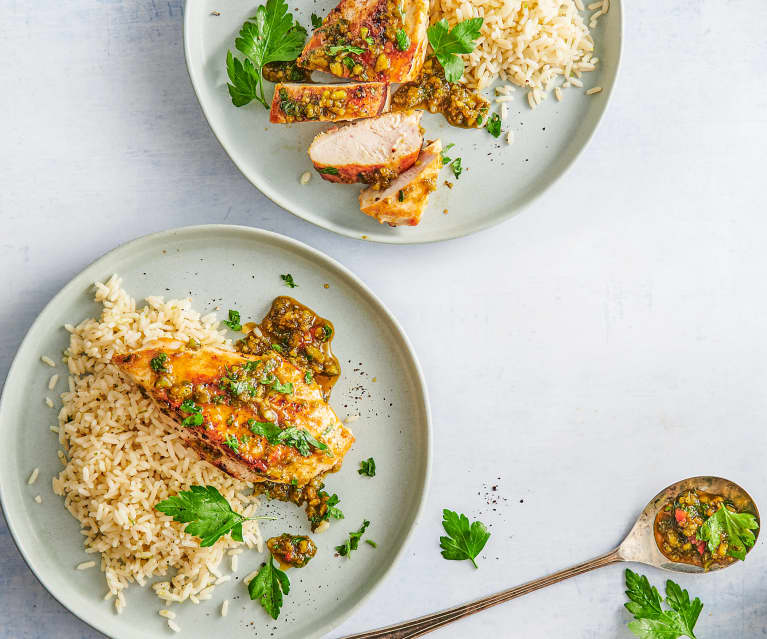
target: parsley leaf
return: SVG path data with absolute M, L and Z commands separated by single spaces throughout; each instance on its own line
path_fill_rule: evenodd
M 325 515 L 322 519 L 328 519 L 329 517 L 335 519 L 343 519 L 344 515 L 342 511 L 335 506 L 339 503 L 340 499 L 335 493 L 330 496 L 326 504 L 327 506 L 327 511 Z
M 301 52 L 307 36 L 306 30 L 294 20 L 285 0 L 267 0 L 266 4 L 258 7 L 254 16 L 244 23 L 235 42 L 235 48 L 247 57 L 243 64 L 227 51 L 227 70 L 230 82 L 228 86 L 230 95 L 235 106 L 243 106 L 254 99 L 262 103 L 266 109 L 270 107 L 264 96 L 262 68 L 269 62 L 295 60 Z
M 150 366 L 154 372 L 167 372 L 166 364 L 168 357 L 164 352 L 159 352 L 155 357 L 150 360 Z
M 325 167 L 317 169 L 320 174 L 322 174 L 339 175 L 339 171 L 337 167 L 328 166 L 330 167 Z
M 238 452 L 239 450 L 240 443 L 236 435 L 227 434 L 224 443 L 231 448 L 234 452 Z
M 314 438 L 308 431 L 297 427 L 290 427 L 281 431 L 279 438 L 279 442 L 297 449 L 300 454 L 305 457 L 311 454 L 310 447 L 320 450 L 328 450 L 328 446 Z
M 427 29 L 427 36 L 436 57 L 444 69 L 446 79 L 450 82 L 458 82 L 463 74 L 465 64 L 458 54 L 466 54 L 472 52 L 476 45 L 475 41 L 480 35 L 480 29 L 483 23 L 483 18 L 478 17 L 465 20 L 457 24 L 451 29 L 444 18 Z
M 370 520 L 364 520 L 362 525 L 358 531 L 351 531 L 349 534 L 349 539 L 343 544 L 335 547 L 335 549 L 340 556 L 350 556 L 351 552 L 358 549 L 359 542 L 362 536 L 370 524 Z
M 343 52 L 350 53 L 358 55 L 364 53 L 365 50 L 362 48 L 346 44 L 338 44 L 340 45 L 331 46 L 326 49 L 327 54 L 332 57 L 336 56 L 339 53 Z
M 627 589 L 626 594 L 630 600 L 624 605 L 636 619 L 628 624 L 628 628 L 637 636 L 644 639 L 677 639 L 683 636 L 695 639 L 693 630 L 704 604 L 697 597 L 691 602 L 687 591 L 680 588 L 677 584 L 670 580 L 666 581 L 666 604 L 672 610 L 663 610 L 661 597 L 657 589 L 650 584 L 646 576 L 641 576 L 627 569 L 625 575 Z
M 311 20 L 312 28 L 315 29 L 319 28 L 322 25 L 323 21 L 320 17 L 313 13 L 311 15 Z
M 248 590 L 251 600 L 258 599 L 260 604 L 273 619 L 277 619 L 283 603 L 283 594 L 289 594 L 290 584 L 287 574 L 275 566 L 271 555 L 268 561 L 261 568 L 257 574 L 248 585 Z
M 202 410 L 193 400 L 187 399 L 181 403 L 179 410 L 190 415 L 182 420 L 182 426 L 201 426 L 204 420 L 202 413 Z
M 236 331 L 241 331 L 242 329 L 240 313 L 238 311 L 229 309 L 228 314 L 228 320 L 223 320 L 223 324 L 230 328 L 231 330 Z
M 452 159 L 446 155 L 447 151 L 455 146 L 454 142 L 443 147 L 441 154 L 442 165 L 445 166 L 449 165 Z
M 272 385 L 272 389 L 278 393 L 287 394 L 292 394 L 294 390 L 292 383 L 288 382 L 284 384 L 280 383 L 276 378 Z
M 358 470 L 358 474 L 363 475 L 370 477 L 374 477 L 376 473 L 376 465 L 374 460 L 372 457 L 360 462 L 360 469 Z
M 365 544 L 366 543 L 372 547 L 375 548 L 377 548 L 377 543 L 374 541 L 370 539 L 365 540 Z
M 462 158 L 457 158 L 451 162 L 449 166 L 453 173 L 456 179 L 458 179 L 462 172 Z
M 482 522 L 476 521 L 470 524 L 468 519 L 464 514 L 459 515 L 455 512 L 444 508 L 442 525 L 448 536 L 440 537 L 441 554 L 445 559 L 454 560 L 461 560 L 470 559 L 475 568 L 478 567 L 475 561 L 476 556 L 481 552 L 489 538 L 490 534 Z
M 493 113 L 489 116 L 486 127 L 488 132 L 495 137 L 499 137 L 501 133 L 501 121 L 500 117 L 497 113 Z
M 407 51 L 410 47 L 411 42 L 409 37 L 403 29 L 399 29 L 396 33 L 397 46 L 400 51 Z
M 752 530 L 758 529 L 759 525 L 754 515 L 747 513 L 736 513 L 729 510 L 721 503 L 719 508 L 712 516 L 708 518 L 698 531 L 697 539 L 707 542 L 709 551 L 714 554 L 722 542 L 727 542 L 726 554 L 741 560 L 746 558 L 746 549 L 752 547 L 755 542 L 755 536 Z
M 287 287 L 294 288 L 298 286 L 294 281 L 292 274 L 287 273 L 289 274 L 281 274 L 280 277 L 285 283 Z
M 312 447 L 318 450 L 328 450 L 328 446 L 314 438 L 308 431 L 295 427 L 289 427 L 285 429 L 281 429 L 277 424 L 270 422 L 258 422 L 252 419 L 248 421 L 248 428 L 255 434 L 266 438 L 269 444 L 274 445 L 283 444 L 297 449 L 300 454 L 305 457 L 311 454 L 310 448 Z
M 305 383 L 310 384 L 313 380 L 313 375 L 311 370 L 307 370 L 305 373 L 304 378 Z
M 183 531 L 189 534 L 200 538 L 200 547 L 206 547 L 211 546 L 221 537 L 230 532 L 233 540 L 242 542 L 242 522 L 257 519 L 277 519 L 273 517 L 245 517 L 235 512 L 227 501 L 214 486 L 200 486 L 192 485 L 189 491 L 181 491 L 176 495 L 162 501 L 155 505 L 155 509 L 172 517 L 175 521 L 188 524 Z

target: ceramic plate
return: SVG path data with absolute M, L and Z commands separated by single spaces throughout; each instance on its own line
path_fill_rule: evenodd
M 56 423 L 56 409 L 46 407 L 43 397 L 59 398 L 46 387 L 52 373 L 62 373 L 58 393 L 67 382 L 60 355 L 68 343 L 68 333 L 61 327 L 98 314 L 91 283 L 117 273 L 123 277 L 123 287 L 139 301 L 147 296 L 192 297 L 196 310 L 238 308 L 246 322 L 261 318 L 276 295 L 289 293 L 335 323 L 334 349 L 343 367 L 331 404 L 341 418 L 358 413 L 360 417 L 351 427 L 357 439 L 340 471 L 327 480 L 328 489 L 339 494 L 346 518 L 334 523 L 328 531 L 314 536 L 319 553 L 308 567 L 290 572 L 292 586 L 278 621 L 274 622 L 256 602 L 251 602 L 241 578 L 259 567 L 265 556 L 255 550 L 243 552 L 234 581 L 217 586 L 212 600 L 195 605 L 187 603 L 174 607 L 184 637 L 236 637 L 298 639 L 321 636 L 342 621 L 383 578 L 401 552 L 423 502 L 429 473 L 430 427 L 425 384 L 412 347 L 395 319 L 359 279 L 332 259 L 296 241 L 261 230 L 229 226 L 199 226 L 169 231 L 137 239 L 105 255 L 73 279 L 45 308 L 27 334 L 9 372 L 0 407 L 0 496 L 9 528 L 23 556 L 45 587 L 69 610 L 111 637 L 167 637 L 170 629 L 156 612 L 163 607 L 150 588 L 131 587 L 126 593 L 128 608 L 117 616 L 111 602 L 101 600 L 107 588 L 99 568 L 76 572 L 75 565 L 94 556 L 85 554 L 78 524 L 51 489 L 51 478 L 62 468 L 57 456 L 58 442 L 48 425 Z M 309 531 L 304 513 L 291 504 L 272 503 L 261 511 L 280 516 L 278 522 L 262 522 L 264 536 L 291 530 Z M 372 523 L 367 533 L 379 544 L 376 550 L 363 543 L 352 560 L 334 556 L 333 547 L 343 542 L 367 517 Z M 365 478 L 356 473 L 361 459 L 375 456 L 378 468 L 376 478 Z M 278 275 L 291 272 L 299 288 L 287 289 Z M 40 362 L 44 353 L 60 362 L 55 370 Z M 30 487 L 26 480 L 34 467 L 40 467 L 40 478 Z M 227 618 L 219 617 L 220 603 L 228 598 L 231 604 Z M 43 504 L 33 501 L 39 493 Z
M 315 134 L 331 125 L 306 123 L 289 125 L 269 124 L 267 111 L 256 101 L 242 108 L 233 107 L 228 93 L 225 63 L 227 49 L 235 51 L 234 41 L 243 22 L 252 15 L 260 0 L 198 0 L 185 4 L 185 47 L 187 64 L 192 83 L 211 128 L 236 165 L 250 181 L 279 206 L 319 226 L 347 236 L 388 243 L 417 243 L 443 240 L 465 235 L 498 223 L 521 209 L 548 188 L 570 165 L 592 136 L 606 107 L 616 77 L 621 50 L 622 9 L 620 0 L 612 0 L 608 14 L 602 17 L 593 33 L 600 62 L 596 71 L 584 75 L 584 88 L 568 88 L 561 103 L 552 95 L 533 111 L 528 107 L 525 91 L 517 88 L 504 129 L 514 130 L 514 143 L 508 146 L 504 134 L 497 140 L 484 131 L 459 129 L 448 125 L 441 116 L 426 113 L 422 123 L 428 138 L 441 138 L 444 145 L 452 142 L 451 157 L 461 157 L 465 171 L 457 182 L 446 168 L 442 173 L 439 189 L 433 193 L 419 226 L 396 228 L 381 225 L 358 210 L 359 185 L 338 185 L 320 179 L 310 162 L 306 151 Z M 338 0 L 288 0 L 288 4 L 301 24 L 309 28 L 312 11 L 324 18 Z M 306 170 L 312 173 L 311 183 L 301 186 L 299 178 Z M 585 90 L 601 85 L 603 92 L 587 97 Z M 455 183 L 451 190 L 441 182 L 448 177 Z M 265 83 L 271 98 L 271 83 Z

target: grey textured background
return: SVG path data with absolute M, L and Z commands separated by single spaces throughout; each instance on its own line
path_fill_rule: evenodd
M 767 354 L 764 289 L 766 266 L 765 151 L 767 147 L 766 4 L 763 0 L 670 0 L 666 2 L 627 2 L 624 63 L 612 106 L 590 146 L 567 176 L 523 214 L 489 232 L 439 245 L 404 247 L 379 246 L 337 237 L 293 217 L 268 202 L 237 172 L 207 128 L 187 79 L 182 52 L 182 3 L 141 0 L 37 0 L 30 2 L 0 1 L 0 275 L 0 379 L 4 377 L 27 327 L 55 292 L 86 264 L 120 243 L 145 233 L 181 225 L 218 222 L 252 225 L 290 235 L 330 254 L 360 275 L 397 314 L 419 352 L 432 393 L 436 440 L 433 482 L 427 510 L 402 563 L 373 599 L 332 636 L 388 623 L 480 596 L 598 554 L 617 542 L 650 495 L 677 478 L 702 473 L 723 474 L 745 485 L 763 506 L 767 503 L 765 427 Z M 489 611 L 436 633 L 434 637 L 627 637 L 621 568 L 615 565 Z M 678 580 L 706 603 L 698 628 L 700 637 L 755 637 L 767 634 L 767 561 L 761 541 L 748 561 L 720 574 Z M 0 520 L 0 638 L 95 637 L 95 633 L 60 606 L 40 587 L 21 559 Z M 459 509 L 490 523 L 493 534 L 477 572 L 462 563 L 442 561 L 436 548 L 442 507 Z M 646 571 L 659 586 L 664 574 Z

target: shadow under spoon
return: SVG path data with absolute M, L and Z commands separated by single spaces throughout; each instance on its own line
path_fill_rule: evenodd
M 733 502 L 738 511 L 752 512 L 759 519 L 759 513 L 753 500 L 743 488 L 731 481 L 719 477 L 702 476 L 685 479 L 669 486 L 657 494 L 646 506 L 627 535 L 618 547 L 603 555 L 544 577 L 472 602 L 387 627 L 348 636 L 342 639 L 410 639 L 421 636 L 464 617 L 567 579 L 616 562 L 635 562 L 676 572 L 691 573 L 704 573 L 704 569 L 695 565 L 673 562 L 659 551 L 654 534 L 654 522 L 659 510 L 668 502 L 687 490 L 694 489 L 720 495 Z M 713 564 L 708 571 L 725 568 L 732 564 Z

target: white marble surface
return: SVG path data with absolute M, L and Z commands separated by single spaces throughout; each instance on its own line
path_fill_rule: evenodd
M 764 283 L 767 266 L 764 182 L 767 141 L 767 86 L 765 82 L 767 4 L 762 0 L 669 0 L 665 2 L 627 2 L 624 63 L 614 101 L 593 141 L 568 175 L 522 215 L 479 235 L 439 245 L 401 247 L 373 245 L 330 235 L 276 208 L 243 179 L 210 134 L 188 82 L 182 54 L 182 2 L 151 0 L 0 0 L 0 275 L 0 380 L 28 326 L 54 293 L 87 263 L 120 243 L 145 233 L 181 225 L 218 222 L 258 226 L 293 236 L 332 255 L 361 276 L 394 311 L 415 343 L 431 389 L 436 439 L 432 487 L 425 514 L 403 560 L 377 594 L 332 636 L 364 630 L 481 596 L 596 555 L 616 543 L 649 497 L 672 480 L 700 473 L 721 474 L 742 483 L 767 508 L 767 438 L 765 432 L 767 353 Z M 497 608 L 435 633 L 434 637 L 627 637 L 621 566 L 611 566 Z M 698 626 L 700 637 L 755 637 L 767 634 L 767 556 L 761 542 L 745 563 L 718 574 L 678 579 L 706 604 Z M 0 638 L 99 637 L 55 602 L 28 571 L 0 519 Z M 490 524 L 493 535 L 476 571 L 467 563 L 442 561 L 437 548 L 442 507 L 457 508 Z M 666 575 L 647 569 L 649 577 L 659 586 Z M 488 491 L 500 502 L 488 505 Z

